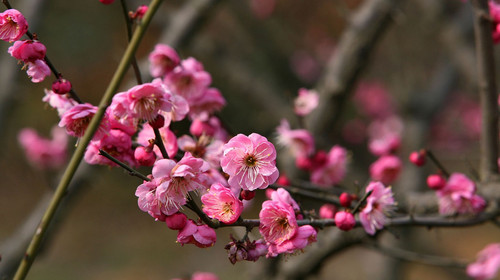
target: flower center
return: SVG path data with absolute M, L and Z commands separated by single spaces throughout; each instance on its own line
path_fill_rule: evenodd
M 246 166 L 251 167 L 252 167 L 256 166 L 258 161 L 257 160 L 253 155 L 247 155 L 244 160 Z

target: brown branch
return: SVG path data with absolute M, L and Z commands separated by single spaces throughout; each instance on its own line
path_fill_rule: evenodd
M 388 25 L 395 10 L 402 1 L 390 0 L 374 0 L 370 1 L 365 1 L 363 5 L 353 14 L 351 23 L 342 36 L 335 52 L 328 63 L 326 70 L 317 86 L 317 89 L 320 95 L 320 101 L 319 105 L 311 114 L 307 119 L 307 124 L 318 143 L 319 147 L 327 147 L 332 137 L 343 106 L 357 79 L 366 66 L 369 58 L 377 42 Z
M 489 13 L 488 0 L 471 0 L 474 11 L 474 25 L 477 63 L 478 77 L 478 84 L 482 114 L 482 128 L 480 146 L 481 150 L 480 163 L 480 175 L 482 181 L 487 181 L 493 179 L 492 176 L 498 175 L 498 166 L 497 162 L 498 156 L 498 137 L 499 133 L 498 128 L 498 97 L 495 79 L 495 62 L 493 50 L 493 44 L 491 22 L 489 18 Z

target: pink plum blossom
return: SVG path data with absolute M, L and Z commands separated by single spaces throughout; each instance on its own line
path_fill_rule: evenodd
M 183 229 L 179 231 L 177 238 L 177 242 L 183 245 L 186 244 L 193 244 L 198 247 L 203 248 L 210 247 L 214 245 L 216 241 L 216 235 L 215 230 L 206 225 L 196 225 L 192 220 L 188 220 L 186 224 Z
M 118 165 L 107 158 L 101 155 L 99 151 L 101 149 L 117 159 L 131 166 L 137 165 L 135 159 L 132 147 L 132 140 L 128 134 L 118 129 L 111 129 L 100 138 L 92 140 L 86 150 L 84 157 L 85 161 L 90 164 L 97 164 L 113 166 L 117 166 Z
M 204 134 L 213 138 L 219 140 L 226 142 L 229 140 L 229 134 L 222 125 L 222 124 L 218 117 L 212 115 L 207 121 L 203 121 L 200 119 L 194 119 L 191 124 L 190 129 L 191 134 L 198 137 Z
M 189 114 L 192 119 L 199 119 L 202 121 L 207 121 L 212 114 L 220 110 L 226 105 L 226 101 L 218 89 L 214 88 L 208 88 L 200 97 L 192 101 L 189 107 Z
M 134 151 L 134 157 L 139 166 L 153 166 L 155 161 L 156 161 L 156 155 L 153 151 L 152 147 L 150 147 L 138 146 Z
M 172 159 L 177 153 L 178 149 L 177 140 L 175 134 L 170 130 L 168 126 L 165 126 L 159 129 L 160 134 L 168 155 Z M 145 123 L 142 129 L 139 133 L 137 137 L 137 142 L 144 146 L 148 146 L 150 139 L 155 139 L 155 135 L 153 130 L 149 123 Z M 156 154 L 158 158 L 163 158 L 161 152 L 157 146 L 152 149 Z
M 190 111 L 190 106 L 185 98 L 180 95 L 176 94 L 172 94 L 171 99 L 170 99 L 172 107 L 170 112 L 166 114 L 165 115 L 172 121 L 179 121 L 183 120 Z
M 316 241 L 317 232 L 311 225 L 306 225 L 298 227 L 297 232 L 291 239 L 286 240 L 281 243 L 268 243 L 268 252 L 267 257 L 275 257 L 279 254 L 288 253 L 286 254 L 291 254 L 298 250 L 305 248 L 308 245 Z
M 372 182 L 366 187 L 365 192 L 367 193 L 371 191 L 371 193 L 366 200 L 366 205 L 361 211 L 359 215 L 361 223 L 366 232 L 371 235 L 374 235 L 376 231 L 382 229 L 387 222 L 386 215 L 395 207 L 395 202 L 392 191 L 390 187 L 386 187 L 380 182 Z
M 396 180 L 400 174 L 402 167 L 402 163 L 400 159 L 396 156 L 392 155 L 384 155 L 377 160 L 371 164 L 369 169 L 371 178 L 377 181 L 381 181 L 384 184 L 390 184 Z
M 84 134 L 92 118 L 97 111 L 97 107 L 94 106 L 88 103 L 80 104 L 74 106 L 63 114 L 60 121 L 58 125 L 61 127 L 65 127 L 68 134 L 77 137 L 82 137 Z M 94 139 L 98 139 L 102 137 L 106 132 L 109 124 L 104 119 L 94 137 Z
M 432 174 L 427 177 L 426 181 L 429 188 L 436 190 L 443 189 L 446 184 L 446 177 L 445 179 L 442 175 L 436 174 Z
M 28 40 L 18 41 L 14 42 L 13 46 L 9 47 L 8 53 L 15 58 L 26 63 L 29 62 L 33 62 L 40 59 L 44 59 L 46 52 L 46 47 L 42 43 L 38 41 Z
M 1 13 L 0 14 L 0 40 L 11 42 L 19 40 L 28 30 L 28 24 L 25 18 L 18 10 L 12 9 L 8 9 Z
M 161 204 L 161 211 L 166 215 L 171 215 L 177 212 L 186 202 L 186 197 L 189 192 L 204 188 L 206 177 L 205 173 L 208 169 L 208 164 L 201 159 L 195 158 L 189 153 L 185 153 L 184 157 L 177 163 L 175 161 L 168 159 L 160 159 L 155 162 L 152 172 L 153 177 L 158 181 L 158 186 L 156 191 L 156 195 Z
M 57 94 L 50 90 L 45 89 L 45 95 L 42 100 L 43 101 L 47 103 L 51 107 L 57 109 L 59 117 L 60 116 L 64 115 L 63 114 L 74 106 L 78 104 L 75 100 L 69 98 L 65 95 L 61 95 Z
M 220 159 L 223 153 L 223 147 L 224 143 L 222 141 L 213 139 L 204 135 L 198 138 L 198 141 L 196 141 L 191 137 L 187 135 L 183 135 L 177 139 L 178 143 L 178 146 L 182 151 L 189 152 L 195 157 L 202 158 L 209 163 L 212 168 L 220 168 Z
M 235 222 L 240 216 L 243 209 L 243 203 L 233 194 L 229 188 L 227 188 L 220 184 L 213 184 L 210 189 L 208 193 L 204 194 L 201 198 L 203 205 L 203 212 L 207 214 L 211 218 L 216 219 L 222 222 L 227 224 L 231 224 Z
M 156 78 L 158 77 L 162 77 L 173 70 L 180 62 L 179 56 L 175 50 L 171 47 L 167 45 L 163 44 L 157 44 L 154 49 L 149 55 L 148 57 L 150 64 L 150 72 L 152 76 Z
M 260 221 L 259 229 L 261 234 L 269 244 L 280 244 L 287 240 L 289 240 L 294 237 L 298 229 L 294 210 L 290 205 L 279 201 L 268 201 L 263 202 L 262 208 L 259 215 Z
M 52 91 L 57 94 L 62 95 L 70 92 L 72 88 L 72 86 L 71 82 L 63 78 L 60 78 L 53 82 L 52 87 Z
M 51 73 L 50 69 L 44 60 L 39 59 L 32 62 L 29 62 L 26 64 L 28 68 L 27 73 L 33 83 L 37 83 L 42 82 L 48 75 L 49 77 Z
M 263 189 L 272 184 L 278 180 L 279 172 L 276 166 L 276 151 L 273 145 L 264 137 L 255 133 L 253 133 L 248 136 L 240 134 L 234 137 L 223 147 L 224 151 L 223 155 L 221 159 L 221 164 L 223 171 L 229 175 L 228 183 L 232 186 L 252 191 L 256 189 Z
M 488 245 L 482 250 L 478 253 L 476 262 L 469 264 L 466 269 L 467 275 L 477 280 L 483 280 L 494 279 L 500 268 L 500 243 L 494 243 Z
M 100 2 L 106 5 L 112 4 L 115 0 L 99 0 Z
M 129 12 L 129 15 L 131 19 L 142 19 L 147 11 L 148 11 L 148 6 L 146 5 L 140 5 L 136 10 L 135 12 Z
M 158 183 L 155 179 L 151 181 L 143 181 L 145 182 L 137 187 L 135 194 L 138 198 L 138 205 L 141 210 L 147 213 L 157 220 L 165 221 L 166 215 L 162 213 L 161 209 L 161 203 L 156 195 Z
M 485 200 L 480 196 L 476 194 L 476 187 L 475 183 L 462 173 L 453 173 L 449 178 L 445 186 L 441 189 L 437 191 L 437 194 L 439 202 L 439 212 L 443 215 L 464 214 L 476 214 L 481 212 L 485 208 L 486 204 Z
M 344 177 L 346 173 L 347 169 L 348 158 L 347 151 L 343 147 L 336 145 L 331 148 L 329 152 L 326 156 L 325 162 L 312 170 L 311 175 L 311 182 L 312 182 L 321 186 L 330 186 L 339 183 Z
M 391 116 L 393 117 L 388 117 L 382 120 L 376 120 L 371 123 L 368 129 L 369 139 L 368 147 L 371 153 L 378 156 L 389 154 L 395 151 L 400 147 L 401 141 L 401 137 L 403 130 L 403 123 L 401 119 L 396 116 Z
M 278 188 L 277 190 L 271 193 L 271 200 L 274 201 L 278 201 L 291 206 L 295 212 L 299 212 L 300 208 L 296 201 L 292 198 L 289 192 L 282 188 Z
M 48 139 L 40 136 L 34 129 L 29 128 L 25 128 L 20 131 L 18 135 L 18 140 L 24 151 L 27 159 L 35 167 L 41 169 L 54 169 L 62 167 L 66 160 L 67 156 L 67 135 L 64 130 L 56 126 L 52 128 L 51 133 L 52 139 Z
M 282 119 L 280 126 L 277 127 L 278 137 L 278 143 L 283 146 L 289 148 L 291 152 L 294 157 L 308 157 L 312 155 L 315 150 L 314 139 L 310 132 L 305 129 L 301 129 L 291 130 L 290 125 L 286 119 Z
M 204 70 L 203 65 L 194 58 L 190 57 L 182 61 L 180 65 L 174 68 L 173 71 L 167 74 L 164 79 L 165 85 L 175 93 L 185 98 L 188 102 L 188 104 L 193 104 L 191 103 L 202 96 L 212 81 L 210 74 Z
M 311 112 L 318 106 L 319 102 L 319 96 L 317 92 L 313 90 L 308 90 L 304 88 L 300 88 L 298 92 L 298 96 L 294 100 L 294 112 L 299 116 L 305 116 L 309 114 Z
M 169 112 L 171 109 L 170 97 L 171 95 L 163 85 L 159 79 L 157 79 L 152 82 L 139 85 L 133 87 L 127 91 L 127 97 L 129 101 L 129 111 L 134 118 L 142 120 L 152 121 L 161 111 L 165 112 Z

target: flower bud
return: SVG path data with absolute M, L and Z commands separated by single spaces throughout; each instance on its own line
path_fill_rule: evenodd
M 250 200 L 254 198 L 255 196 L 255 191 L 243 190 L 242 190 L 240 194 L 242 199 L 246 200 Z
M 349 208 L 351 205 L 352 198 L 351 195 L 345 192 L 343 192 L 339 197 L 340 204 L 344 207 L 347 208 Z
M 409 159 L 414 165 L 419 166 L 419 167 L 424 165 L 426 161 L 426 154 L 425 150 L 420 150 L 419 152 L 415 151 L 410 154 Z
M 156 156 L 154 152 L 146 147 L 140 146 L 135 149 L 134 153 L 134 157 L 138 164 L 142 166 L 153 166 L 156 160 Z
M 70 92 L 70 91 L 72 87 L 71 83 L 67 80 L 63 78 L 59 78 L 59 79 L 53 82 L 52 86 L 52 90 L 54 93 L 62 95 L 67 93 Z
M 335 223 L 337 227 L 341 230 L 346 231 L 353 229 L 356 223 L 355 219 L 352 213 L 344 211 L 340 211 L 335 214 Z
M 333 219 L 337 210 L 334 204 L 325 204 L 321 206 L 319 210 L 319 214 L 320 218 L 325 219 Z
M 446 180 L 443 176 L 436 174 L 432 174 L 427 177 L 427 184 L 431 189 L 436 190 L 442 189 L 446 184 Z
M 185 226 L 187 222 L 187 218 L 185 214 L 178 212 L 165 218 L 165 221 L 168 227 L 173 230 L 182 230 Z
M 162 128 L 165 124 L 165 119 L 161 114 L 157 115 L 155 119 L 149 122 L 150 126 L 154 129 L 158 129 Z

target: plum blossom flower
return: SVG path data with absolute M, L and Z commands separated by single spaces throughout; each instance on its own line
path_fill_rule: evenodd
M 208 88 L 200 97 L 192 101 L 189 107 L 190 107 L 189 114 L 192 119 L 199 119 L 202 121 L 207 121 L 211 115 L 215 112 L 219 111 L 226 105 L 226 101 L 218 89 L 214 88 Z
M 267 242 L 273 244 L 279 244 L 292 238 L 296 234 L 298 227 L 295 216 L 295 213 L 292 207 L 288 204 L 278 201 L 272 201 L 268 200 L 263 203 L 259 216 L 260 222 L 259 231 Z
M 38 41 L 28 40 L 22 41 L 17 41 L 8 49 L 8 53 L 15 58 L 26 63 L 29 62 L 34 62 L 35 60 L 44 59 L 46 52 L 46 47 L 42 43 Z
M 386 214 L 394 208 L 395 204 L 391 187 L 386 187 L 380 182 L 371 182 L 365 189 L 366 193 L 371 192 L 371 193 L 366 200 L 366 205 L 360 213 L 359 215 L 361 223 L 366 232 L 371 235 L 374 235 L 376 231 L 383 228 L 387 221 Z
M 276 151 L 273 145 L 264 137 L 255 133 L 253 133 L 248 136 L 240 134 L 234 137 L 223 147 L 224 151 L 221 161 L 222 170 L 230 176 L 228 183 L 232 186 L 252 191 L 256 189 L 263 189 L 278 180 L 279 172 L 276 166 Z
M 323 219 L 333 219 L 337 210 L 336 206 L 332 204 L 325 204 L 321 206 L 319 210 L 319 217 Z
M 314 142 L 314 138 L 308 130 L 304 129 L 299 129 L 291 130 L 290 125 L 286 119 L 282 119 L 280 126 L 277 127 L 278 137 L 278 142 L 279 144 L 289 148 L 291 152 L 294 157 L 307 157 L 313 154 L 315 150 Z
M 44 60 L 38 59 L 33 62 L 29 62 L 26 64 L 28 68 L 27 73 L 33 83 L 37 83 L 42 82 L 48 75 L 49 77 L 51 73 L 50 69 Z
M 190 57 L 182 61 L 180 65 L 174 68 L 173 71 L 167 74 L 164 79 L 165 85 L 175 93 L 185 98 L 188 102 L 189 105 L 195 100 L 201 97 L 212 81 L 210 74 L 204 70 L 203 65 L 194 58 Z
M 42 101 L 46 102 L 51 107 L 57 109 L 59 117 L 60 116 L 62 116 L 66 111 L 70 109 L 74 106 L 78 104 L 75 100 L 71 99 L 64 95 L 60 95 L 53 92 L 53 91 L 45 89 L 45 95 L 42 99 Z
M 335 223 L 337 227 L 341 230 L 346 231 L 353 229 L 356 223 L 354 216 L 352 213 L 345 211 L 340 211 L 335 214 Z
M 290 254 L 294 253 L 296 251 L 304 248 L 311 243 L 316 241 L 317 232 L 312 226 L 308 225 L 303 225 L 305 226 L 298 227 L 297 232 L 292 238 L 283 242 L 279 244 L 274 243 L 270 243 L 268 248 L 268 252 L 267 256 L 275 257 L 279 254 L 287 253 Z
M 179 211 L 182 205 L 186 204 L 186 197 L 189 192 L 204 188 L 206 177 L 205 173 L 208 169 L 208 164 L 201 159 L 195 158 L 189 153 L 185 153 L 184 157 L 177 163 L 175 161 L 168 159 L 160 159 L 155 162 L 152 172 L 153 178 L 157 179 L 158 185 L 156 191 L 156 195 L 161 205 L 161 211 L 166 215 L 171 215 Z
M 220 159 L 223 153 L 223 147 L 224 143 L 219 140 L 215 140 L 205 135 L 201 135 L 198 139 L 198 141 L 196 141 L 191 137 L 187 135 L 183 135 L 177 139 L 178 146 L 182 151 L 189 152 L 195 157 L 202 158 L 209 163 L 212 168 L 220 168 Z
M 0 40 L 11 42 L 19 40 L 28 30 L 28 24 L 25 18 L 18 10 L 14 9 L 8 9 L 1 13 L 0 14 Z
M 204 194 L 201 198 L 203 205 L 203 212 L 207 214 L 211 218 L 213 218 L 227 224 L 231 224 L 235 222 L 240 216 L 243 209 L 243 203 L 232 193 L 230 189 L 216 183 L 212 185 L 208 193 Z
M 116 166 L 118 165 L 102 155 L 101 156 L 99 150 L 103 150 L 120 161 L 124 162 L 131 166 L 137 166 L 134 155 L 134 151 L 132 148 L 132 140 L 128 134 L 118 129 L 111 129 L 100 138 L 92 140 L 88 146 L 84 156 L 85 161 L 90 164 L 96 164 L 112 166 Z
M 18 140 L 24 151 L 27 159 L 34 167 L 42 169 L 55 169 L 60 167 L 65 163 L 67 156 L 67 135 L 64 130 L 56 126 L 54 126 L 51 131 L 52 140 L 40 136 L 33 128 L 25 128 L 20 131 L 18 135 Z
M 404 128 L 402 120 L 396 116 L 391 116 L 393 117 L 388 117 L 382 120 L 377 120 L 372 122 L 368 128 L 369 140 L 368 147 L 371 153 L 378 156 L 389 154 L 395 151 L 400 147 L 401 141 L 401 136 Z
M 61 127 L 66 127 L 67 134 L 77 137 L 82 137 L 84 134 L 92 118 L 97 111 L 97 107 L 92 105 L 88 103 L 80 104 L 74 106 L 63 114 L 60 121 L 58 125 Z M 108 124 L 104 118 L 99 128 L 94 137 L 95 141 L 99 139 L 105 134 L 108 129 Z
M 311 173 L 311 182 L 312 182 L 321 186 L 328 186 L 339 183 L 344 177 L 346 173 L 347 169 L 348 158 L 346 149 L 337 145 L 332 147 L 327 155 L 324 163 L 316 167 L 314 167 Z
M 169 228 L 175 230 L 182 230 L 186 225 L 188 220 L 186 215 L 180 212 L 179 212 L 172 215 L 166 217 L 165 220 L 166 223 Z
M 192 274 L 191 280 L 219 280 L 219 279 L 215 274 L 208 272 L 196 272 Z
M 484 280 L 493 279 L 497 273 L 500 268 L 500 243 L 494 243 L 488 245 L 482 250 L 478 254 L 476 262 L 469 264 L 466 269 L 467 275 L 478 280 Z
M 375 180 L 380 181 L 384 184 L 389 184 L 395 181 L 398 177 L 401 171 L 402 167 L 402 163 L 400 159 L 396 156 L 392 155 L 384 155 L 377 160 L 371 164 L 369 169 L 371 178 Z
M 162 77 L 172 71 L 180 62 L 179 56 L 175 50 L 171 47 L 167 45 L 163 44 L 157 44 L 154 49 L 149 55 L 148 57 L 150 64 L 150 72 L 153 77 Z
M 167 112 L 171 111 L 170 94 L 158 78 L 152 82 L 139 85 L 133 87 L 127 91 L 127 97 L 129 101 L 129 111 L 135 119 L 151 121 L 162 111 Z
M 439 190 L 437 192 L 439 203 L 439 210 L 442 215 L 465 214 L 476 214 L 482 211 L 486 205 L 485 200 L 480 196 L 476 194 L 476 187 L 475 183 L 462 173 L 453 173 L 449 178 L 445 186 Z
M 151 216 L 157 220 L 165 221 L 166 215 L 161 212 L 161 203 L 156 195 L 157 185 L 158 187 L 158 182 L 154 179 L 151 181 L 143 181 L 145 182 L 137 187 L 135 194 L 138 198 L 138 207 L 143 211 L 147 213 Z
M 313 90 L 308 90 L 304 88 L 300 88 L 298 92 L 298 96 L 294 100 L 294 110 L 297 115 L 301 116 L 305 116 L 309 114 L 311 112 L 318 106 L 319 102 L 319 96 L 317 92 Z
M 206 225 L 196 225 L 192 220 L 188 220 L 186 224 L 183 229 L 179 231 L 177 238 L 177 242 L 183 245 L 186 244 L 193 244 L 198 247 L 203 248 L 210 247 L 214 245 L 216 241 L 216 235 L 215 230 Z

